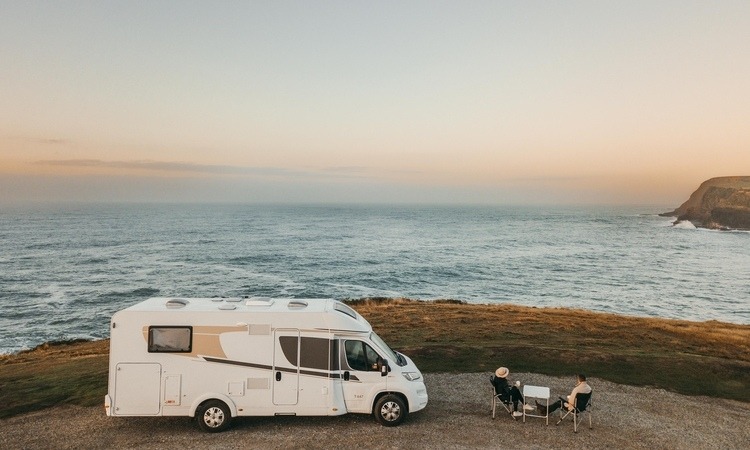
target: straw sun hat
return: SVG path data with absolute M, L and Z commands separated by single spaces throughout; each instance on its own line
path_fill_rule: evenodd
M 500 378 L 505 378 L 508 376 L 509 372 L 509 370 L 505 367 L 501 367 L 496 370 L 495 375 Z

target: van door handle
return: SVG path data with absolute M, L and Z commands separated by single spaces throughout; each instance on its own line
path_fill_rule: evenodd
M 344 382 L 345 381 L 349 381 L 350 377 L 350 373 L 349 371 L 345 371 L 343 375 Z
M 282 376 L 281 372 L 279 371 L 277 371 L 276 374 L 276 381 L 280 381 Z

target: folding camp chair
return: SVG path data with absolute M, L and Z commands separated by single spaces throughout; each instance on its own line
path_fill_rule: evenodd
M 510 393 L 502 392 L 497 393 L 495 386 L 494 379 L 494 375 L 490 376 L 490 381 L 492 385 L 492 400 L 491 404 L 492 408 L 492 419 L 495 419 L 497 406 L 498 405 L 502 406 L 511 417 L 515 420 L 517 420 L 515 416 L 513 416 L 512 401 Z
M 592 428 L 592 391 L 587 394 L 579 393 L 576 396 L 573 401 L 573 409 L 567 410 L 563 403 L 561 410 L 566 409 L 565 413 L 555 425 L 559 425 L 564 419 L 570 415 L 572 415 L 574 427 L 574 431 L 576 434 L 578 425 L 583 419 L 583 414 L 587 412 L 589 420 L 589 428 Z

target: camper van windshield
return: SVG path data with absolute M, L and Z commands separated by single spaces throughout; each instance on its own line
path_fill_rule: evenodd
M 370 336 L 372 342 L 376 344 L 386 355 L 389 360 L 399 365 L 403 365 L 401 363 L 402 359 L 398 357 L 398 355 L 373 331 Z

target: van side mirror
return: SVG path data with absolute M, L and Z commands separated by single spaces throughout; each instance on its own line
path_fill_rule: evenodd
M 380 358 L 378 360 L 378 365 L 380 370 L 381 376 L 386 376 L 390 372 L 390 368 L 388 364 L 388 361 Z

